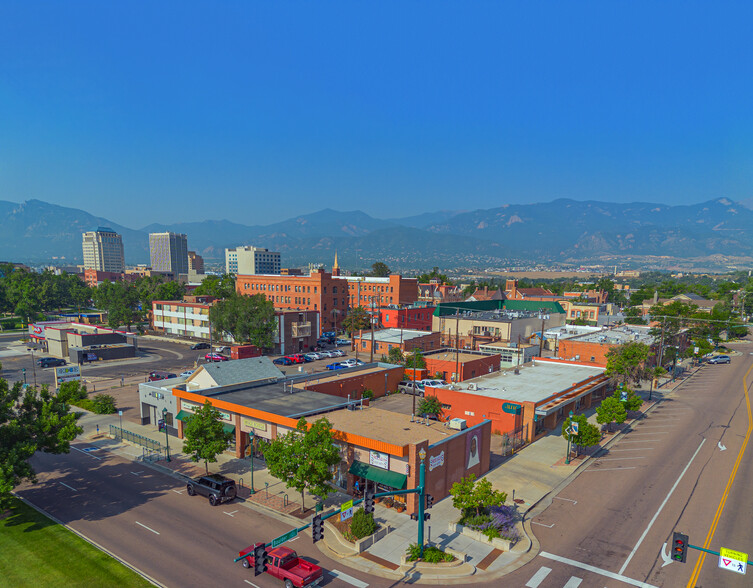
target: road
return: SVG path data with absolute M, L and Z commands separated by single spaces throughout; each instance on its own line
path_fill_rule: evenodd
M 250 509 L 236 501 L 212 508 L 205 498 L 187 496 L 184 485 L 174 478 L 100 450 L 87 452 L 87 444 L 76 443 L 69 455 L 37 454 L 32 460 L 40 479 L 36 485 L 25 484 L 17 489 L 18 494 L 109 550 L 166 586 L 236 586 L 279 587 L 280 582 L 267 575 L 255 576 L 233 560 L 239 550 L 257 541 L 269 540 L 290 530 L 291 526 Z M 287 544 L 326 570 L 324 586 L 368 587 L 391 586 L 394 582 L 362 574 L 324 557 L 312 543 L 310 535 L 303 534 Z
M 688 533 L 690 544 L 718 551 L 721 546 L 745 552 L 753 551 L 750 529 L 753 500 L 749 489 L 753 483 L 753 470 L 749 451 L 737 462 L 749 434 L 750 414 L 742 381 L 751 382 L 751 345 L 739 345 L 742 356 L 735 357 L 730 365 L 707 365 L 676 391 L 666 394 L 662 402 L 611 447 L 608 452 L 592 462 L 532 519 L 532 528 L 540 544 L 540 553 L 529 563 L 504 579 L 504 585 L 534 588 L 637 586 L 739 587 L 751 585 L 751 578 L 717 568 L 718 557 L 707 554 L 696 579 L 693 572 L 702 552 L 690 549 L 687 564 L 672 562 L 665 566 L 661 551 L 671 541 L 673 530 Z M 712 538 L 706 541 L 733 471 L 735 475 Z

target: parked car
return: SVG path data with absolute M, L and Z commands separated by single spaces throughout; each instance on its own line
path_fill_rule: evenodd
M 345 356 L 345 353 L 342 351 L 338 349 L 335 349 L 330 351 L 330 357 L 340 357 Z
M 198 350 L 209 349 L 211 348 L 209 344 L 207 343 L 199 342 L 201 343 L 196 343 L 190 347 L 191 350 Z
M 292 354 L 288 356 L 287 356 L 292 362 L 296 364 L 300 364 L 305 363 L 305 360 L 302 354 L 298 353 L 300 354 Z
M 401 393 L 406 394 L 411 394 L 420 396 L 424 396 L 424 386 L 420 382 L 406 381 L 401 381 L 398 385 L 398 389 Z
M 344 367 L 354 367 L 358 365 L 357 360 L 351 358 L 345 360 L 339 363 Z
M 708 364 L 727 364 L 731 363 L 731 358 L 727 355 L 718 355 L 708 359 Z
M 317 339 L 317 344 L 320 345 L 326 345 L 332 342 L 331 341 L 329 338 L 325 337 L 321 337 Z
M 67 362 L 63 359 L 50 357 L 43 357 L 38 360 L 37 363 L 40 367 L 44 368 L 51 367 L 65 366 Z
M 178 376 L 176 374 L 162 371 L 153 371 L 149 373 L 148 378 L 149 381 L 156 381 L 173 378 L 175 378 Z
M 336 355 L 334 355 L 332 351 L 324 350 L 322 350 L 318 352 L 322 359 L 336 357 Z
M 303 356 L 309 361 L 312 361 L 322 359 L 323 357 L 320 353 L 316 352 L 309 352 L 311 353 L 307 353 Z
M 229 353 L 232 349 L 228 346 L 219 346 L 215 347 L 214 352 L 220 354 L 225 353 Z
M 285 365 L 285 366 L 293 364 L 292 360 L 288 357 L 282 356 L 284 357 L 280 357 L 273 360 L 273 363 L 277 365 Z
M 425 387 L 426 386 L 435 387 L 441 387 L 447 385 L 445 384 L 447 383 L 442 380 L 434 379 L 424 379 L 419 382 L 419 383 Z
M 285 588 L 313 588 L 320 585 L 323 578 L 323 571 L 321 567 L 315 564 L 299 558 L 294 550 L 281 546 L 267 550 L 267 568 L 266 573 L 284 582 Z M 254 549 L 258 544 L 254 544 L 239 552 L 239 557 L 244 557 L 241 561 L 244 568 L 253 569 L 255 561 L 254 554 Z
M 192 375 L 195 371 L 196 370 L 189 370 L 182 372 L 180 375 L 180 377 L 187 377 Z
M 215 362 L 224 361 L 228 361 L 227 357 L 218 353 L 210 352 L 205 355 L 205 359 L 208 361 Z
M 349 345 L 352 343 L 349 341 L 351 340 L 338 338 L 337 340 L 336 338 L 335 344 L 338 346 L 342 346 Z
M 189 496 L 193 496 L 197 494 L 208 497 L 210 504 L 213 506 L 229 501 L 235 498 L 237 494 L 237 489 L 234 481 L 219 474 L 210 474 L 187 482 L 187 492 Z
M 340 362 L 335 362 L 330 364 L 329 364 L 325 367 L 329 370 L 334 370 L 343 369 L 349 366 L 345 366 Z

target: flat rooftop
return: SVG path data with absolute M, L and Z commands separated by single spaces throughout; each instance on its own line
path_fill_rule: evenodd
M 569 388 L 574 384 L 603 373 L 605 368 L 578 365 L 569 363 L 536 360 L 534 365 L 519 366 L 519 374 L 515 375 L 514 370 L 506 370 L 499 372 L 494 372 L 452 385 L 452 389 L 461 392 L 515 402 L 532 402 L 537 403 Z M 476 390 L 469 389 L 469 385 L 475 386 Z
M 333 428 L 342 432 L 360 435 L 366 435 L 370 438 L 395 445 L 402 445 L 419 442 L 425 439 L 431 444 L 441 441 L 459 432 L 436 421 L 429 420 L 430 425 L 425 425 L 415 421 L 411 423 L 411 416 L 377 408 L 365 407 L 361 410 L 339 410 L 328 413 L 326 417 L 331 423 Z
M 480 347 L 486 348 L 507 349 L 519 349 L 535 347 L 537 348 L 540 346 L 531 344 L 523 343 L 519 344 L 513 343 L 509 341 L 499 341 L 496 342 L 480 344 Z
M 490 355 L 478 353 L 465 353 L 461 351 L 458 353 L 454 351 L 443 351 L 445 352 L 426 354 L 423 356 L 427 360 L 456 361 L 456 356 L 458 362 L 461 363 L 481 359 L 489 359 Z
M 343 380 L 357 376 L 384 371 L 391 368 L 400 367 L 395 365 L 380 363 L 374 363 L 337 370 L 328 370 L 321 372 L 316 372 L 309 374 L 307 378 L 294 382 L 295 387 L 302 387 L 322 383 Z
M 655 337 L 649 334 L 650 328 L 631 325 L 622 326 L 591 333 L 578 337 L 577 341 L 608 344 L 622 344 L 635 341 L 650 345 L 655 342 Z
M 424 336 L 431 335 L 432 331 L 423 331 L 417 330 L 388 328 L 374 332 L 374 340 L 379 342 L 399 344 L 402 340 L 404 342 L 411 339 Z M 371 334 L 365 330 L 361 338 L 364 340 L 371 339 Z M 359 338 L 354 336 L 354 340 Z

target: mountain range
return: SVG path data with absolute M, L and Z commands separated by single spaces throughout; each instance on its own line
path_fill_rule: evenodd
M 78 209 L 63 207 L 34 199 L 21 203 L 0 201 L 0 259 L 37 264 L 82 262 L 81 233 L 104 225 L 122 234 L 127 264 L 149 263 L 148 232 L 170 231 L 187 233 L 189 249 L 198 251 L 207 261 L 224 260 L 224 248 L 250 244 L 282 252 L 284 268 L 320 262 L 330 266 L 336 250 L 342 267 L 366 268 L 376 261 L 384 261 L 393 269 L 440 267 L 486 267 L 527 260 L 540 262 L 567 263 L 647 256 L 687 259 L 713 256 L 742 258 L 753 257 L 753 212 L 750 201 L 742 203 L 720 198 L 699 204 L 676 206 L 640 202 L 624 204 L 564 199 L 534 204 L 507 204 L 493 208 L 468 211 L 437 211 L 404 218 L 376 219 L 361 211 L 338 211 L 327 209 L 268 225 L 249 226 L 221 219 L 171 224 L 153 224 L 135 230 Z

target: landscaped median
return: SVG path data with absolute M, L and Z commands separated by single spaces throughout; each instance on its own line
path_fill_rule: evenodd
M 86 587 L 97 586 L 146 587 L 152 584 L 105 553 L 96 548 L 63 526 L 56 523 L 18 499 L 13 498 L 9 509 L 0 512 L 0 568 L 3 574 L 2 583 L 7 586 L 45 586 Z

